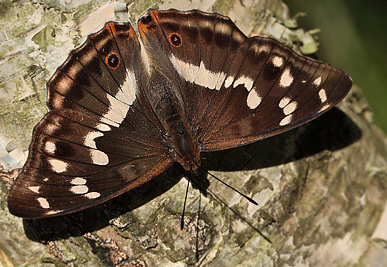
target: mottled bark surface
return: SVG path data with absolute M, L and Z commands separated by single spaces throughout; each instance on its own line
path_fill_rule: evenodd
M 336 108 L 314 121 L 287 133 L 241 148 L 203 155 L 203 165 L 224 181 L 253 197 L 260 205 L 255 206 L 211 178 L 207 193 L 201 197 L 201 210 L 198 222 L 199 191 L 190 189 L 188 196 L 184 230 L 179 229 L 186 183 L 182 176 L 182 169 L 177 166 L 144 186 L 101 205 L 76 214 L 43 220 L 24 220 L 10 215 L 7 210 L 6 197 L 12 180 L 17 176 L 18 170 L 0 174 L 0 266 L 180 266 L 197 264 L 207 266 L 380 266 L 387 263 L 387 207 L 387 152 L 386 138 L 370 121 L 370 111 L 359 89 L 355 86 L 348 97 Z M 185 9 L 198 8 L 205 11 L 213 11 L 229 16 L 248 35 L 270 35 L 304 53 L 314 53 L 317 46 L 310 33 L 296 28 L 296 21 L 289 17 L 286 6 L 280 1 L 178 1 L 173 3 L 162 1 L 131 2 L 127 4 L 85 0 L 62 3 L 61 1 L 2 1 L 0 11 L 0 23 L 3 30 L 0 34 L 0 144 L 1 168 L 6 171 L 19 168 L 24 162 L 32 128 L 47 110 L 45 103 L 45 84 L 54 71 L 65 59 L 71 49 L 83 42 L 88 34 L 99 29 L 108 20 L 130 20 L 134 23 L 146 9 L 155 7 Z M 198 177 L 202 189 L 208 185 L 205 177 Z M 195 248 L 199 248 L 199 262 L 195 258 Z

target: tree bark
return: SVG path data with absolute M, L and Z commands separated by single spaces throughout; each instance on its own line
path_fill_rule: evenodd
M 189 190 L 184 220 L 184 229 L 180 229 L 182 209 L 187 182 L 181 167 L 175 166 L 147 184 L 96 207 L 71 215 L 39 220 L 24 220 L 9 214 L 6 201 L 9 188 L 25 159 L 32 129 L 47 110 L 45 103 L 45 83 L 67 56 L 70 50 L 84 41 L 88 34 L 99 29 L 108 20 L 129 20 L 134 23 L 149 8 L 199 9 L 228 15 L 246 35 L 268 35 L 276 38 L 300 52 L 313 53 L 317 51 L 317 45 L 311 33 L 296 28 L 296 20 L 290 17 L 286 6 L 280 1 L 177 1 L 172 4 L 165 1 L 132 2 L 128 4 L 86 0 L 79 2 L 34 1 L 16 2 L 6 1 L 2 3 L 0 22 L 4 30 L 1 34 L 0 73 L 1 100 L 0 109 L 0 144 L 2 169 L 0 185 L 0 263 L 4 266 L 177 266 L 189 265 L 216 266 L 290 266 L 302 265 L 319 266 L 375 266 L 381 263 L 387 264 L 387 205 L 387 152 L 386 137 L 369 121 L 370 111 L 359 88 L 354 86 L 349 95 L 339 106 L 317 119 L 299 128 L 244 147 L 213 153 L 203 154 L 203 166 L 228 184 L 254 198 L 260 204 L 256 206 L 210 177 L 198 177 L 197 183 L 203 193 L 200 198 L 199 190 Z

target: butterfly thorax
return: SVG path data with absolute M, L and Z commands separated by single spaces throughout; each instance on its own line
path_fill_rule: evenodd
M 186 170 L 196 171 L 196 170 L 200 164 L 200 152 L 199 147 L 192 135 L 192 133 L 184 122 L 180 121 L 171 125 L 170 136 L 174 146 L 173 153 L 176 161 L 180 163 L 184 168 Z
M 169 80 L 166 76 L 160 74 L 155 70 L 150 79 L 149 86 L 151 88 L 149 98 L 150 103 L 164 127 L 167 133 L 171 148 L 171 157 L 178 162 L 187 170 L 195 171 L 200 165 L 200 149 L 198 143 L 193 134 L 184 114 L 182 99 L 178 94 L 180 90 L 174 82 Z

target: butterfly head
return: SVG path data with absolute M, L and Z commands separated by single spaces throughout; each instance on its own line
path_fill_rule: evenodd
M 186 161 L 182 163 L 181 163 L 184 169 L 184 170 L 189 171 L 191 171 L 195 173 L 200 166 L 201 166 L 201 162 L 200 158 L 198 158 L 190 161 Z

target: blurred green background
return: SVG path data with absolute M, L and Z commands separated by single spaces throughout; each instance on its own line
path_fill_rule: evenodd
M 374 0 L 370 1 L 360 0 L 283 0 L 289 7 L 293 16 L 297 12 L 307 12 L 306 17 L 298 18 L 299 26 L 307 30 L 318 28 L 322 31 L 318 34 L 320 44 L 318 56 L 321 60 L 326 62 L 335 67 L 341 68 L 351 76 L 355 84 L 361 87 L 366 98 L 369 103 L 374 114 L 374 122 L 387 134 L 387 50 L 387 4 L 386 0 Z

